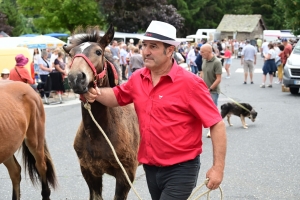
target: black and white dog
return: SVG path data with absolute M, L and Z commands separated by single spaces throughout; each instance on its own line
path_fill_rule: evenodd
M 230 119 L 231 115 L 235 115 L 239 117 L 240 117 L 244 129 L 248 128 L 246 123 L 245 121 L 245 117 L 247 117 L 253 121 L 251 122 L 254 122 L 257 116 L 257 113 L 250 104 L 246 103 L 239 103 L 240 105 L 235 104 L 237 103 L 226 103 L 222 105 L 221 106 L 221 114 L 222 118 L 226 118 L 224 117 L 227 116 L 227 120 L 229 125 L 232 126 L 231 122 L 230 124 Z M 245 108 L 247 109 L 244 109 Z

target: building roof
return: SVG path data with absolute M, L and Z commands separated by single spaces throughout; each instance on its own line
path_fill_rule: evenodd
M 225 32 L 236 32 L 234 31 L 241 32 L 253 32 L 255 29 L 259 21 L 263 28 L 264 31 L 266 28 L 261 15 L 235 15 L 227 14 L 225 15 L 224 15 L 218 27 L 217 28 L 218 31 Z

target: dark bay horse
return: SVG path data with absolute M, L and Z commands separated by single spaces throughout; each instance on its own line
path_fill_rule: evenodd
M 38 179 L 41 183 L 42 189 L 41 195 L 43 200 L 49 200 L 51 191 L 48 185 L 52 186 L 52 188 L 56 188 L 56 177 L 52 160 L 45 141 L 45 114 L 43 104 L 41 99 L 38 95 L 29 85 L 16 81 L 0 81 L 0 89 L 1 93 L 0 104 L 0 139 L 1 143 L 0 148 L 0 164 L 3 163 L 6 167 L 9 173 L 13 185 L 12 196 L 12 200 L 20 200 L 21 167 L 13 154 L 22 146 L 23 160 L 25 167 L 33 184 L 37 184 Z
M 98 200 L 102 199 L 102 177 L 104 173 L 114 176 L 116 179 L 115 200 L 123 200 L 127 198 L 130 187 L 107 142 L 93 121 L 88 112 L 84 107 L 82 102 L 82 121 L 77 132 L 74 143 L 74 148 L 78 156 L 82 174 L 86 181 L 90 192 L 90 200 Z M 68 46 L 64 46 L 64 50 L 73 58 L 68 76 L 70 86 L 75 93 L 81 94 L 87 92 L 90 87 L 98 86 L 99 87 L 114 87 L 118 78 L 116 78 L 116 69 L 114 65 L 107 60 L 111 59 L 104 55 L 105 47 L 110 43 L 114 36 L 114 28 L 111 26 L 104 36 L 100 37 L 99 29 L 95 28 L 90 28 L 85 35 L 80 38 L 72 40 L 72 44 Z M 91 103 L 91 110 L 94 117 L 107 135 L 115 149 L 119 159 L 123 165 L 132 183 L 133 182 L 138 164 L 137 158 L 137 154 L 139 143 L 139 128 L 136 114 L 133 105 L 121 107 L 107 107 L 98 102 Z

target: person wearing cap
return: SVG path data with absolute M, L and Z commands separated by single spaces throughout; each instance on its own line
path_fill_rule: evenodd
M 28 62 L 28 58 L 27 58 L 22 54 L 18 54 L 15 58 L 16 62 L 16 66 L 12 69 L 10 71 L 10 80 L 17 81 L 19 81 L 30 84 L 30 85 L 34 84 L 34 81 L 29 72 L 28 69 L 25 68 L 25 66 Z
M 243 49 L 241 53 L 241 64 L 244 68 L 244 84 L 247 84 L 248 73 L 249 73 L 250 81 L 251 84 L 254 84 L 253 79 L 254 64 L 255 66 L 256 64 L 256 56 L 257 52 L 256 48 L 252 45 L 251 45 L 249 40 L 246 40 L 246 45 Z
M 226 144 L 226 132 L 224 123 L 220 114 L 210 95 L 210 91 L 214 88 L 208 88 L 203 79 L 189 72 L 178 65 L 172 57 L 174 50 L 181 43 L 176 38 L 176 28 L 168 23 L 157 21 L 152 21 L 147 29 L 142 41 L 142 54 L 144 61 L 144 67 L 135 71 L 127 82 L 113 88 L 90 88 L 87 93 L 83 94 L 86 100 L 92 102 L 97 101 L 104 105 L 111 107 L 122 106 L 133 103 L 138 117 L 141 137 L 138 155 L 138 161 L 143 165 L 145 172 L 149 191 L 153 200 L 165 199 L 180 200 L 186 200 L 190 195 L 197 182 L 200 165 L 200 155 L 202 152 L 202 127 L 210 127 L 213 150 L 213 157 L 212 166 L 206 174 L 206 178 L 210 178 L 206 186 L 210 189 L 217 189 L 222 182 L 225 164 Z
M 1 80 L 9 80 L 10 71 L 8 69 L 4 68 L 1 73 Z

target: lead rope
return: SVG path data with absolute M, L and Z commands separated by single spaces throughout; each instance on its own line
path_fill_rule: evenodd
M 206 186 L 209 180 L 209 178 L 207 178 L 202 185 L 199 186 L 194 189 L 194 190 L 187 200 L 191 200 L 193 199 L 192 198 L 198 190 L 199 191 L 205 184 Z M 196 198 L 192 200 L 198 200 L 199 199 L 201 199 L 199 198 L 207 194 L 207 200 L 211 199 L 210 198 L 210 194 L 211 190 L 210 189 L 206 191 L 195 197 Z M 218 189 L 219 187 L 221 197 L 219 198 L 222 200 L 223 200 L 223 192 L 221 187 L 219 185 Z
M 238 106 L 242 108 L 250 113 L 252 113 L 250 111 L 239 103 L 233 99 L 229 97 L 222 92 L 219 92 L 222 94 L 234 103 Z
M 121 162 L 120 162 L 113 146 L 109 140 L 109 139 L 103 130 L 97 122 L 94 117 L 91 111 L 91 105 L 87 102 L 85 103 L 84 104 L 84 108 L 87 109 L 92 119 L 98 128 L 101 132 L 108 143 L 112 151 L 114 156 L 122 170 L 128 182 L 139 200 L 143 200 L 142 199 L 137 192 L 131 182 Z M 192 200 L 191 198 L 192 198 L 199 189 L 208 183 L 209 179 L 207 178 L 202 185 L 199 186 L 195 188 L 191 195 L 189 196 L 188 200 Z M 207 200 L 209 200 L 210 199 L 209 194 L 212 191 L 210 190 L 207 191 L 199 195 L 194 199 L 193 200 L 198 200 L 198 199 L 206 194 L 207 194 Z M 223 200 L 223 192 L 220 186 L 219 185 L 219 189 L 221 194 L 221 200 Z
M 122 164 L 119 160 L 117 155 L 113 146 L 109 140 L 109 139 L 103 130 L 97 122 L 94 117 L 91 111 L 91 106 L 87 101 L 84 105 L 84 109 L 85 107 L 88 111 L 92 119 L 103 135 L 108 143 L 114 155 L 114 156 L 122 170 L 128 182 L 136 195 L 139 199 L 139 200 L 143 200 L 142 199 L 137 192 L 131 182 Z

